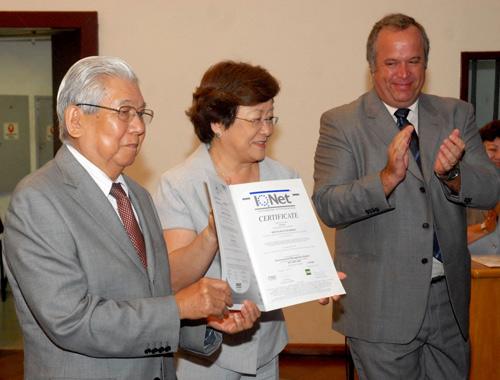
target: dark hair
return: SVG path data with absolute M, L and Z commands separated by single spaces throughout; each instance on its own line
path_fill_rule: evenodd
M 196 134 L 201 142 L 208 143 L 213 139 L 214 135 L 210 123 L 221 123 L 227 128 L 233 124 L 239 105 L 251 106 L 269 101 L 277 95 L 280 89 L 278 82 L 267 70 L 259 66 L 254 66 L 247 63 L 230 61 L 222 61 L 210 67 L 204 74 L 200 84 L 193 94 L 192 106 L 185 112 L 192 122 Z
M 366 57 L 370 67 L 371 72 L 375 72 L 375 66 L 376 52 L 375 45 L 380 31 L 385 28 L 390 28 L 398 30 L 404 30 L 414 25 L 419 31 L 421 35 L 424 51 L 424 59 L 425 67 L 427 67 L 430 47 L 430 42 L 423 26 L 410 16 L 398 13 L 399 14 L 390 14 L 384 17 L 374 25 L 369 35 L 367 42 Z
M 500 120 L 493 120 L 487 124 L 482 127 L 479 131 L 482 141 L 493 141 L 497 138 L 500 137 Z

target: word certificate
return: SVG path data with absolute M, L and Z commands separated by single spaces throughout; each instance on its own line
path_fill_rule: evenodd
M 262 311 L 267 311 L 345 293 L 344 289 L 339 279 L 331 256 L 304 186 L 301 179 L 266 181 L 234 185 L 227 185 L 215 178 L 208 178 L 207 185 L 216 225 L 221 260 L 222 278 L 229 283 L 233 294 L 234 309 L 239 309 L 244 299 L 254 301 Z

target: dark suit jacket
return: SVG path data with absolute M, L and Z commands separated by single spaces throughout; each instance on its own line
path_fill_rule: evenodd
M 219 346 L 220 338 L 209 350 L 204 349 L 205 328 L 181 328 L 176 302 L 171 294 L 167 254 L 159 220 L 148 192 L 125 176 L 131 199 L 144 234 L 148 259 L 148 271 L 143 267 L 117 214 L 108 200 L 90 176 L 64 145 L 52 161 L 20 183 L 13 194 L 6 218 L 5 253 L 10 273 L 9 279 L 16 301 L 16 307 L 24 338 L 25 379 L 175 379 L 172 354 L 181 345 L 198 352 L 211 353 Z
M 468 316 L 470 285 L 470 257 L 467 250 L 465 213 L 466 206 L 491 208 L 499 199 L 500 183 L 498 173 L 486 156 L 475 125 L 472 106 L 461 101 L 422 94 L 418 104 L 419 120 L 418 127 L 423 175 L 411 156 L 407 176 L 389 196 L 385 197 L 379 175 L 386 163 L 388 146 L 398 131 L 393 119 L 375 92 L 371 91 L 352 103 L 327 111 L 321 118 L 320 136 L 315 157 L 315 186 L 313 201 L 322 220 L 330 227 L 337 227 L 335 259 L 337 269 L 346 272 L 348 276 L 344 283 L 347 294 L 335 308 L 334 327 L 345 335 L 378 342 L 406 343 L 415 337 L 423 320 L 431 280 L 433 233 L 435 228 L 442 252 L 444 269 L 454 311 L 463 336 L 468 337 Z M 454 128 L 458 128 L 466 144 L 466 151 L 460 163 L 461 177 L 461 191 L 456 196 L 434 176 L 433 168 L 439 146 Z

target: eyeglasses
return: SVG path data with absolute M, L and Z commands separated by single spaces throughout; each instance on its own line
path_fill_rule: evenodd
M 82 106 L 86 106 L 99 108 L 108 110 L 116 112 L 118 115 L 118 119 L 126 123 L 130 123 L 136 115 L 137 115 L 141 122 L 145 125 L 150 124 L 152 120 L 154 115 L 154 111 L 149 109 L 138 110 L 132 106 L 122 106 L 118 109 L 92 104 L 83 103 L 79 103 L 75 105 L 79 107 Z
M 259 128 L 265 124 L 265 125 L 270 126 L 275 126 L 278 122 L 279 118 L 275 116 L 263 119 L 258 118 L 254 119 L 248 119 L 239 117 L 235 117 L 235 119 L 246 121 L 252 124 L 253 127 L 259 127 Z

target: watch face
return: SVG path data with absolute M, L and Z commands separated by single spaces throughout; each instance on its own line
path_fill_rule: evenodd
M 457 167 L 455 167 L 451 169 L 447 176 L 447 180 L 449 181 L 459 176 L 460 172 L 459 168 Z
M 450 181 L 454 179 L 460 175 L 460 169 L 458 166 L 454 166 L 447 174 L 441 175 L 436 175 L 438 178 L 439 179 L 443 181 Z

